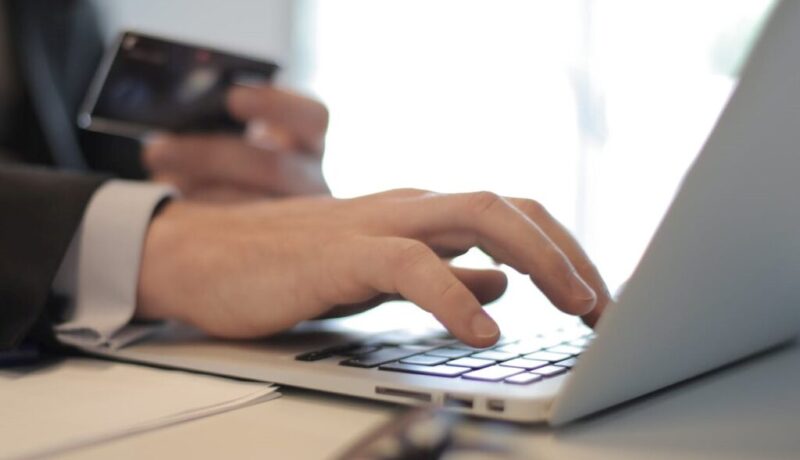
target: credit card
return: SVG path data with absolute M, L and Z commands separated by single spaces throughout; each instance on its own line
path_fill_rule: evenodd
M 225 106 L 226 93 L 232 85 L 256 85 L 270 83 L 279 67 L 276 63 L 243 56 L 207 47 L 195 45 L 131 31 L 123 32 L 105 55 L 90 87 L 78 116 L 78 125 L 85 129 L 136 138 L 141 138 L 155 131 L 184 132 L 243 131 L 244 125 L 230 116 Z

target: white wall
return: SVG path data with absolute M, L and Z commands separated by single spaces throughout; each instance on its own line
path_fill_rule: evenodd
M 293 1 L 287 0 L 92 0 L 101 15 L 106 40 L 112 40 L 121 30 L 134 29 L 230 50 L 258 57 L 274 59 L 287 69 L 292 69 L 292 27 Z

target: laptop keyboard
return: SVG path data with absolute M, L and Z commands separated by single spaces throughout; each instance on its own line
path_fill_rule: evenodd
M 575 364 L 578 357 L 590 343 L 594 336 L 590 329 L 581 326 L 577 328 L 559 329 L 552 332 L 522 339 L 502 338 L 493 348 L 477 349 L 461 343 L 449 336 L 443 335 L 412 339 L 383 341 L 379 338 L 365 342 L 351 343 L 296 355 L 296 360 L 311 362 L 330 358 L 341 357 L 340 365 L 361 368 L 376 368 L 382 371 L 399 372 L 446 378 L 457 378 L 487 382 L 502 382 L 515 385 L 528 385 L 568 372 Z

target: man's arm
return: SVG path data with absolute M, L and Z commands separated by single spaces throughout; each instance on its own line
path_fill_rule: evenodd
M 104 177 L 53 172 L 43 169 L 4 164 L 0 164 L 0 270 L 0 350 L 13 348 L 28 336 L 36 323 L 46 312 L 46 306 L 53 281 L 75 231 L 80 223 L 86 206 L 94 192 L 105 181 Z

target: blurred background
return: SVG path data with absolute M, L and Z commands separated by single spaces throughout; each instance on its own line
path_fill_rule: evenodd
M 654 3 L 631 0 L 564 0 L 552 3 L 521 0 L 142 0 L 94 0 L 104 19 L 105 36 L 110 42 L 122 29 L 133 29 L 188 40 L 278 61 L 283 67 L 280 83 L 324 100 L 332 112 L 324 169 L 335 196 L 348 197 L 399 187 L 415 187 L 444 192 L 484 190 L 539 200 L 580 239 L 614 292 L 631 274 L 688 167 L 698 152 L 735 85 L 739 69 L 774 0 L 680 0 Z M 521 325 L 546 324 L 560 319 L 522 276 L 512 276 L 509 295 L 490 311 L 507 331 Z M 457 262 L 470 266 L 490 263 L 479 253 L 468 253 Z M 427 321 L 423 315 L 408 313 L 409 321 Z

